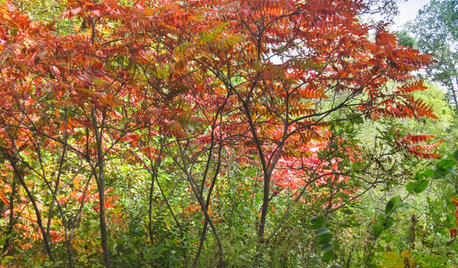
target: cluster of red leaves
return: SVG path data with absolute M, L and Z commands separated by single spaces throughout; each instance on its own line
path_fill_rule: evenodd
M 443 140 L 429 144 L 419 144 L 417 143 L 425 142 L 430 140 L 435 137 L 432 135 L 413 135 L 409 134 L 405 137 L 401 137 L 394 141 L 399 149 L 403 149 L 412 154 L 418 157 L 426 159 L 438 158 L 441 156 L 433 152 L 439 147 Z
M 318 142 L 312 141 L 306 144 L 300 149 L 303 156 L 300 158 L 283 156 L 279 161 L 277 169 L 273 172 L 272 180 L 276 186 L 271 190 L 275 193 L 279 193 L 282 190 L 291 191 L 293 197 L 297 197 L 305 186 L 311 198 L 323 198 L 327 188 L 337 189 L 345 195 L 350 197 L 359 189 L 345 185 L 349 178 L 340 167 L 340 163 L 344 160 L 339 157 L 335 157 L 328 159 L 318 154 L 325 154 L 329 147 L 331 140 L 327 140 L 323 142 Z M 336 138 L 338 149 L 342 155 L 346 155 L 351 162 L 362 161 L 360 154 L 356 148 L 349 148 L 344 146 L 344 139 Z M 332 207 L 338 207 L 342 200 L 335 198 Z M 307 200 L 301 197 L 301 201 L 307 204 L 312 204 L 317 200 Z M 327 135 L 332 135 L 328 130 Z

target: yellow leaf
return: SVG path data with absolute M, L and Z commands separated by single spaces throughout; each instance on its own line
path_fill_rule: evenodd
M 382 257 L 385 261 L 384 263 L 380 264 L 380 267 L 385 268 L 399 268 L 410 267 L 414 267 L 415 263 L 414 258 L 410 257 L 411 250 L 409 249 L 410 250 L 403 251 L 399 254 L 395 252 L 388 252 L 384 253 Z

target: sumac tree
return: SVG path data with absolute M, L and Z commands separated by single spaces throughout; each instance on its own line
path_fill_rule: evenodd
M 383 169 L 381 162 L 386 155 L 368 154 L 347 137 L 341 137 L 336 129 L 344 123 L 388 117 L 401 118 L 436 117 L 431 108 L 413 96 L 413 92 L 426 89 L 411 73 L 432 64 L 431 56 L 397 45 L 397 39 L 380 25 L 364 25 L 355 16 L 366 9 L 360 0 L 322 0 L 300 1 L 287 0 L 211 1 L 105 1 L 68 0 L 60 17 L 74 24 L 73 33 L 57 34 L 52 23 L 33 21 L 21 14 L 9 3 L 3 4 L 0 19 L 0 49 L 2 109 L 0 115 L 1 154 L 8 160 L 32 204 L 36 202 L 26 186 L 37 179 L 32 175 L 22 176 L 14 165 L 23 158 L 41 164 L 41 158 L 25 158 L 30 153 L 62 154 L 57 178 L 47 186 L 52 195 L 47 215 L 51 215 L 53 204 L 61 202 L 57 197 L 59 187 L 69 187 L 73 181 L 63 182 L 59 176 L 65 169 L 74 170 L 74 166 L 64 163 L 70 153 L 84 162 L 88 184 L 96 183 L 101 244 L 105 267 L 111 263 L 105 201 L 107 170 L 115 168 L 109 164 L 119 160 L 132 169 L 142 168 L 149 174 L 147 239 L 154 247 L 153 204 L 158 189 L 183 240 L 193 225 L 177 212 L 171 201 L 182 179 L 188 183 L 192 203 L 197 205 L 203 217 L 198 246 L 187 250 L 194 254 L 193 260 L 184 252 L 184 265 L 197 265 L 209 225 L 218 246 L 218 266 L 224 266 L 224 246 L 216 223 L 219 193 L 229 191 L 227 179 L 239 179 L 232 170 L 250 167 L 254 173 L 252 203 L 257 205 L 254 223 L 245 225 L 247 232 L 255 229 L 257 236 L 257 258 L 263 258 L 263 249 L 276 237 L 294 206 L 312 207 L 308 216 L 328 215 L 375 185 L 360 182 L 375 168 Z M 437 157 L 430 151 L 438 145 L 414 145 L 431 136 L 399 136 L 392 152 L 404 150 L 423 158 Z M 168 168 L 180 177 L 167 197 L 158 179 Z M 33 205 L 48 257 L 52 261 L 52 240 L 42 226 L 39 205 Z M 67 240 L 69 257 L 72 253 L 71 239 Z M 17 192 L 11 184 L 11 201 Z M 351 170 L 356 161 L 359 169 Z M 84 196 L 79 205 L 84 206 Z

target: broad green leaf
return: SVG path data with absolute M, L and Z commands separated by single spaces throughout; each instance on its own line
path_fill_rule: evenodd
M 324 252 L 328 252 L 334 248 L 334 247 L 332 243 L 326 243 L 322 245 L 322 251 Z
M 312 218 L 311 221 L 312 224 L 315 229 L 322 227 L 324 223 L 324 217 L 322 216 L 316 216 Z
M 392 212 L 395 208 L 399 207 L 401 203 L 401 199 L 399 195 L 398 195 L 389 200 L 387 204 L 386 205 L 385 209 L 385 213 L 388 214 Z
M 385 229 L 383 225 L 377 224 L 374 229 L 374 235 L 375 237 L 379 237 L 380 235 Z
M 317 231 L 316 229 L 316 234 L 317 236 L 321 236 L 325 234 L 331 233 L 331 231 L 326 227 L 323 227 L 319 228 Z
M 386 230 L 387 229 L 391 227 L 394 223 L 394 221 L 393 217 L 389 217 L 384 221 L 383 226 Z
M 416 182 L 411 182 L 407 183 L 407 184 L 405 188 L 409 193 L 412 193 L 415 187 Z
M 429 183 L 429 181 L 427 180 L 420 180 L 415 183 L 415 186 L 413 190 L 416 193 L 420 193 L 424 191 L 427 187 Z
M 332 233 L 328 233 L 326 234 L 320 235 L 317 239 L 317 243 L 321 244 L 325 244 L 329 242 L 332 238 Z
M 430 177 L 434 176 L 434 170 L 432 169 L 428 169 L 420 173 L 418 173 L 415 177 L 416 181 L 417 180 L 421 179 L 425 177 Z
M 424 191 L 427 187 L 429 183 L 429 181 L 427 180 L 420 180 L 413 182 L 409 182 L 405 187 L 408 192 L 411 193 L 415 192 L 416 193 L 420 193 Z
M 442 169 L 445 170 L 454 166 L 455 165 L 455 161 L 446 159 L 444 159 L 440 161 L 436 164 L 436 168 L 438 169 Z
M 441 178 L 449 180 L 448 179 L 446 175 L 448 174 L 448 170 L 446 169 L 436 169 L 434 174 L 434 178 L 436 179 L 440 179 Z
M 332 251 L 327 251 L 322 257 L 322 261 L 327 262 L 331 261 L 334 257 L 334 255 Z

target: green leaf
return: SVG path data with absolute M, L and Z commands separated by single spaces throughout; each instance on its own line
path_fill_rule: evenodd
M 212 29 L 208 31 L 203 34 L 199 41 L 200 44 L 205 44 L 209 42 L 213 42 L 226 28 L 229 24 L 231 22 L 225 22 L 216 26 Z
M 432 169 L 428 169 L 420 173 L 418 173 L 415 177 L 415 179 L 418 180 L 425 177 L 433 177 L 434 175 L 434 170 Z
M 411 193 L 415 192 L 416 193 L 420 193 L 424 191 L 427 187 L 429 183 L 429 181 L 427 180 L 420 180 L 413 182 L 409 182 L 405 187 L 408 192 Z
M 13 256 L 6 256 L 2 257 L 0 264 L 5 265 L 7 265 L 9 261 L 11 261 L 15 259 L 15 257 Z
M 374 231 L 374 235 L 375 237 L 379 237 L 379 236 L 385 229 L 383 225 L 382 225 L 379 224 L 375 226 Z
M 383 225 L 384 229 L 389 229 L 394 223 L 394 219 L 393 217 L 389 217 L 384 221 Z
M 407 184 L 405 188 L 409 193 L 412 193 L 415 187 L 416 182 L 411 182 L 407 183 Z
M 450 214 L 447 215 L 444 223 L 447 228 L 454 228 L 455 226 L 456 216 L 450 213 Z
M 159 79 L 167 78 L 169 76 L 169 72 L 166 69 L 162 68 L 157 68 L 156 71 L 156 77 L 161 78 Z
M 332 251 L 327 251 L 322 257 L 322 261 L 327 262 L 331 261 L 334 257 L 334 255 Z
M 436 168 L 438 169 L 447 170 L 449 168 L 453 167 L 455 165 L 455 161 L 446 159 L 444 159 L 440 161 L 436 164 Z
M 311 221 L 312 224 L 315 229 L 322 227 L 324 223 L 324 217 L 322 216 L 316 216 L 312 218 Z
M 385 209 L 385 213 L 388 214 L 392 212 L 395 208 L 399 207 L 401 203 L 401 199 L 399 195 L 398 195 L 389 200 L 387 204 L 386 205 Z
M 325 243 L 327 244 L 323 244 L 322 247 L 322 251 L 324 252 L 328 252 L 334 248 L 332 247 L 334 247 L 332 243 Z
M 331 231 L 326 227 L 323 227 L 319 228 L 317 231 L 316 229 L 316 234 L 317 236 L 321 236 L 325 234 L 331 233 Z
M 183 56 L 186 52 L 194 47 L 194 45 L 192 43 L 188 42 L 183 42 L 175 48 L 173 52 L 174 56 Z
M 427 180 L 420 180 L 415 183 L 415 186 L 413 190 L 416 193 L 420 193 L 424 191 L 427 187 L 429 183 L 429 181 Z
M 317 238 L 317 243 L 321 244 L 325 244 L 329 242 L 332 238 L 332 233 L 328 233 L 323 235 L 322 235 Z
M 448 170 L 446 169 L 437 169 L 434 174 L 434 178 L 437 179 L 443 178 L 444 179 L 448 179 L 446 175 L 448 174 Z
M 353 215 L 354 213 L 354 211 L 350 209 L 346 208 L 345 208 L 341 210 L 341 212 L 347 215 Z

